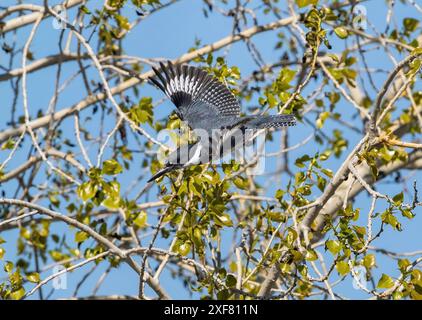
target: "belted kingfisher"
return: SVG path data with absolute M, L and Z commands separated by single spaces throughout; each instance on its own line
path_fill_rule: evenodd
M 169 154 L 164 168 L 159 171 L 150 178 L 148 182 L 155 180 L 171 171 L 193 165 L 210 163 L 212 159 L 224 156 L 223 147 L 230 143 L 229 150 L 235 150 L 239 145 L 243 145 L 252 135 L 244 133 L 269 128 L 278 128 L 296 125 L 296 118 L 291 115 L 270 115 L 266 116 L 258 115 L 240 116 L 240 105 L 233 93 L 219 80 L 200 68 L 186 65 L 174 65 L 169 60 L 166 65 L 160 62 L 160 69 L 153 68 L 155 75 L 148 80 L 165 93 L 177 108 L 177 116 L 196 132 L 200 132 L 198 142 L 184 145 Z M 233 135 L 236 141 L 242 141 L 233 146 Z

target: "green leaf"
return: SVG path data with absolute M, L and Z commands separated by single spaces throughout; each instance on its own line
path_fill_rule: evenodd
M 286 191 L 279 189 L 276 191 L 275 198 L 278 199 L 280 201 L 281 201 L 283 197 L 286 193 Z
M 403 297 L 404 296 L 402 292 L 398 291 L 395 291 L 392 295 L 393 300 L 401 300 Z
M 330 116 L 330 112 L 326 111 L 328 112 L 322 112 L 319 117 L 316 121 L 316 125 L 318 129 L 321 129 L 324 124 L 326 119 Z
M 4 266 L 4 271 L 8 273 L 9 273 L 13 270 L 14 266 L 13 262 L 9 261 L 7 261 Z
M 5 252 L 5 249 L 0 247 L 0 260 L 2 260 L 4 256 Z
M 191 243 L 188 241 L 186 241 L 182 243 L 178 246 L 178 248 L 177 252 L 183 256 L 187 256 L 189 253 L 191 249 Z
M 222 290 L 217 293 L 217 299 L 220 300 L 228 300 L 230 297 L 231 296 L 229 290 L 225 289 Z
M 106 195 L 113 196 L 119 196 L 120 194 L 120 186 L 119 182 L 115 181 L 110 181 L 112 182 L 103 183 L 103 190 Z
M 337 55 L 333 54 L 328 54 L 328 55 L 334 62 L 339 63 L 340 61 Z
M 89 235 L 83 231 L 78 231 L 77 233 L 76 231 L 75 238 L 75 242 L 77 243 L 81 243 L 85 241 L 85 240 L 89 238 Z
M 215 216 L 214 214 L 214 220 L 217 225 L 230 227 L 233 226 L 233 222 L 231 220 L 229 215 L 227 214 L 219 214 L 221 215 L 216 214 Z
M 370 269 L 374 267 L 376 262 L 374 254 L 369 254 L 365 256 L 363 260 L 363 265 L 368 269 Z
M 229 287 L 233 287 L 235 286 L 237 282 L 236 277 L 230 274 L 228 276 L 227 274 L 226 281 L 226 286 Z
M 34 272 L 35 273 L 32 273 L 28 275 L 27 276 L 27 280 L 34 283 L 39 283 L 40 281 L 40 275 L 38 273 Z
M 312 5 L 316 5 L 318 4 L 318 0 L 296 0 L 296 3 L 300 9 L 301 8 L 308 6 L 312 4 Z
M 402 204 L 404 199 L 404 195 L 403 192 L 400 192 L 400 193 L 394 196 L 393 199 L 395 205 L 398 206 Z
M 120 196 L 118 195 L 112 195 L 108 197 L 101 203 L 101 204 L 106 207 L 114 210 L 120 208 L 121 200 Z
M 276 99 L 273 94 L 269 93 L 267 93 L 267 100 L 270 108 L 271 108 L 275 107 L 278 103 Z
M 288 263 L 281 263 L 280 265 L 280 269 L 282 273 L 286 274 L 290 273 L 292 268 L 290 264 Z
M 332 178 L 333 176 L 333 172 L 329 169 L 321 169 L 321 172 L 325 174 L 327 177 Z
M 15 145 L 15 141 L 11 139 L 8 139 L 7 141 L 2 144 L 0 149 L 2 150 L 9 149 L 9 150 L 13 149 Z
M 78 9 L 81 11 L 85 13 L 86 14 L 91 14 L 90 10 L 84 5 L 83 5 Z
M 411 264 L 411 262 L 407 259 L 401 259 L 398 261 L 398 265 L 401 272 L 404 273 L 408 270 L 407 269 Z
M 297 158 L 295 161 L 295 165 L 299 167 L 299 168 L 303 168 L 305 166 L 304 163 L 305 162 L 309 161 L 310 159 L 311 161 L 311 157 L 308 155 L 306 154 L 301 157 Z
M 345 261 L 338 261 L 336 264 L 336 269 L 341 276 L 345 276 L 346 275 L 350 272 L 350 268 L 347 262 Z
M 377 288 L 384 289 L 388 289 L 394 286 L 394 280 L 389 276 L 385 274 L 382 274 L 382 275 L 379 281 L 378 280 Z
M 77 193 L 80 198 L 85 202 L 93 198 L 97 192 L 98 190 L 98 185 L 93 181 L 87 181 L 83 183 L 77 188 Z
M 194 227 L 192 235 L 192 240 L 196 247 L 198 248 L 202 246 L 202 232 L 200 228 L 198 227 Z
M 322 177 L 318 175 L 317 178 L 317 187 L 322 191 L 324 191 L 325 187 L 327 183 L 327 180 Z
M 290 228 L 289 228 L 287 233 L 286 240 L 289 245 L 292 245 L 296 240 L 298 236 L 297 232 L 294 229 Z
M 11 294 L 10 292 L 10 299 L 15 300 L 20 300 L 25 294 L 25 290 L 22 286 L 21 288 L 17 290 L 12 292 Z
M 311 249 L 312 250 L 307 250 L 305 257 L 305 260 L 310 261 L 314 261 L 318 259 L 318 257 L 315 251 Z
M 153 111 L 152 98 L 150 97 L 144 97 L 139 101 L 138 105 L 133 106 L 129 111 L 129 116 L 134 122 L 139 123 L 143 123 L 147 122 L 151 124 L 152 124 L 153 116 Z
M 341 250 L 342 249 L 342 245 L 339 241 L 335 240 L 328 240 L 325 245 L 326 249 L 328 249 L 333 255 L 337 255 Z
M 362 238 L 366 235 L 366 229 L 365 227 L 357 226 L 353 226 L 353 228 L 359 237 Z
M 236 186 L 237 187 L 240 189 L 246 190 L 248 188 L 248 184 L 247 180 L 246 180 L 243 178 L 239 176 L 237 176 L 233 181 L 233 182 Z
M 54 261 L 59 261 L 63 259 L 63 254 L 61 252 L 54 250 L 53 250 L 49 252 L 50 254 L 50 255 Z
M 20 234 L 24 239 L 29 240 L 31 237 L 31 231 L 29 229 L 22 227 L 20 230 Z
M 279 96 L 282 100 L 287 97 L 280 96 L 281 92 L 282 93 L 293 86 L 290 83 L 294 78 L 296 74 L 296 71 L 286 68 L 282 68 L 284 69 L 281 69 L 274 85 L 275 85 L 275 89 Z
M 120 28 L 127 30 L 129 30 L 131 26 L 131 25 L 126 17 L 119 15 L 115 15 L 115 19 L 118 24 Z
M 147 213 L 145 211 L 141 211 L 133 222 L 134 224 L 140 228 L 145 227 L 147 220 Z
M 347 38 L 348 34 L 348 31 L 343 27 L 338 27 L 334 29 L 335 34 L 341 39 L 343 39 Z
M 111 159 L 103 162 L 102 173 L 106 175 L 116 175 L 122 172 L 123 171 L 122 167 L 116 160 L 112 159 Z
M 415 216 L 410 209 L 400 209 L 401 212 L 403 216 L 409 219 L 415 218 L 413 217 Z
M 398 221 L 397 219 L 392 213 L 390 209 L 387 209 L 383 214 L 382 212 L 381 218 L 383 222 L 390 225 L 395 229 L 399 231 L 401 231 L 402 230 L 401 225 Z
M 16 271 L 14 273 L 10 274 L 9 275 L 9 280 L 13 287 L 16 288 L 20 287 L 21 286 L 23 281 L 22 277 L 20 273 L 19 266 Z
M 411 32 L 415 31 L 418 26 L 419 22 L 417 19 L 411 18 L 405 18 L 403 21 L 403 25 L 405 29 L 407 32 Z
M 258 101 L 261 106 L 264 106 L 267 100 L 263 97 L 259 97 Z

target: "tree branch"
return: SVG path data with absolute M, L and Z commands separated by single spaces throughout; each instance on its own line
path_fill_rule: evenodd
M 281 19 L 275 22 L 260 26 L 256 26 L 246 30 L 238 34 L 228 36 L 210 45 L 207 45 L 199 49 L 183 55 L 177 59 L 174 60 L 175 63 L 186 63 L 198 57 L 220 49 L 228 45 L 253 36 L 260 33 L 276 29 L 290 24 L 298 18 L 296 17 L 288 17 L 290 18 Z M 107 98 L 107 94 L 103 93 L 100 93 L 95 95 L 91 95 L 70 107 L 42 117 L 30 121 L 28 125 L 34 130 L 46 126 L 53 121 L 61 121 L 65 118 L 94 104 Z M 111 94 L 114 95 L 121 93 L 140 83 L 140 81 L 147 79 L 154 74 L 152 70 L 139 75 L 138 77 L 129 79 L 110 89 Z M 19 135 L 25 130 L 25 124 L 18 127 L 6 130 L 0 133 L 0 143 L 1 143 L 14 136 Z

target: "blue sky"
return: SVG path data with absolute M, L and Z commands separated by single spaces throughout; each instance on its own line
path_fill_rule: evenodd
M 124 46 L 126 54 L 148 58 L 160 57 L 169 58 L 176 58 L 193 46 L 196 39 L 200 39 L 202 44 L 208 44 L 227 36 L 231 31 L 232 23 L 230 19 L 215 13 L 204 19 L 202 1 L 190 0 L 181 1 L 147 18 L 128 35 Z M 378 245 L 393 251 L 410 251 L 421 249 L 422 240 L 420 230 L 422 219 L 420 214 L 411 221 L 400 219 L 404 229 L 401 233 L 393 232 L 387 227 L 380 241 L 373 244 Z M 56 68 L 52 67 L 28 76 L 28 90 L 31 114 L 35 115 L 39 109 L 45 110 L 54 91 L 54 83 Z M 138 284 L 134 272 L 123 265 L 117 270 L 113 270 L 98 293 L 102 295 L 113 294 L 137 294 Z M 59 31 L 52 28 L 51 20 L 46 20 L 42 24 L 31 48 L 36 59 L 58 52 Z M 238 65 L 244 77 L 256 68 L 243 43 L 237 43 L 231 46 L 227 59 L 228 65 Z M 274 50 L 276 32 L 257 35 L 253 40 L 267 62 L 278 61 L 280 52 Z M 377 30 L 384 30 L 387 11 L 384 1 L 369 1 L 364 3 L 367 10 L 368 20 Z M 83 99 L 86 93 L 81 81 L 76 81 L 63 92 L 57 104 L 58 109 L 66 108 Z M 161 281 L 171 296 L 179 298 L 189 298 L 187 292 L 181 287 L 181 283 L 172 279 L 168 272 L 164 272 Z M 68 290 L 56 290 L 51 298 L 68 297 L 73 291 L 75 285 L 86 271 L 91 269 L 91 264 L 68 276 Z M 290 144 L 295 145 L 314 131 L 309 125 L 299 123 L 290 136 Z M 109 264 L 104 262 L 88 279 L 80 290 L 80 295 L 89 295 L 98 278 Z M 384 56 L 375 51 L 368 55 L 368 64 L 373 68 L 388 68 L 393 64 Z M 5 260 L 13 260 L 16 250 L 16 231 L 0 235 L 7 240 Z M 352 288 L 351 278 L 339 286 L 341 293 L 348 297 L 357 298 L 366 297 L 363 293 Z M 311 140 L 307 145 L 292 152 L 290 160 L 306 153 L 312 155 L 322 148 Z M 377 264 L 382 267 L 382 272 L 394 275 L 398 274 L 395 262 L 378 255 Z M 406 11 L 401 3 L 397 0 L 395 12 L 397 23 L 401 24 L 402 17 L 412 16 L 421 19 L 414 10 Z M 3 105 L 9 108 L 12 98 L 9 84 L 1 81 L 0 89 Z M 346 121 L 357 123 L 351 116 L 353 109 L 346 101 L 342 100 L 337 106 Z M 156 100 L 162 98 L 162 93 L 147 85 L 139 87 L 141 96 L 151 96 Z M 380 184 L 378 191 L 394 194 L 401 192 L 402 185 L 392 184 Z M 155 117 L 162 118 L 173 110 L 171 103 L 167 101 L 155 110 Z M 344 44 L 333 35 L 328 35 L 333 48 L 330 52 L 340 52 Z M 360 136 L 345 128 L 344 134 L 349 140 L 349 149 L 359 140 Z M 347 152 L 339 159 L 332 158 L 324 164 L 334 171 L 338 168 Z M 369 208 L 368 197 L 363 193 L 356 198 L 365 213 Z M 66 119 L 61 126 L 73 138 L 73 119 Z M 63 65 L 64 79 L 75 71 L 76 64 L 70 63 Z M 23 148 L 25 152 L 20 152 L 14 163 L 8 168 L 16 166 L 27 158 L 28 148 Z M 18 32 L 19 46 L 23 44 L 29 33 L 29 28 L 23 28 Z M 130 182 L 133 176 L 129 173 L 119 178 L 123 188 Z M 377 73 L 375 77 L 378 88 L 387 76 L 383 73 Z M 104 129 L 109 132 L 115 124 L 111 116 Z M 14 185 L 8 183 L 6 192 L 9 197 L 13 196 Z M 260 23 L 274 21 L 273 17 L 259 16 Z M 8 115 L 0 121 L 0 130 L 4 129 L 9 118 Z M 325 128 L 329 132 L 338 125 L 328 121 Z M 0 55 L 0 65 L 7 65 L 3 51 Z M 312 85 L 303 92 L 306 97 L 316 87 Z M 267 195 L 273 195 L 277 188 L 274 186 L 267 189 Z M 88 124 L 89 128 L 96 129 L 95 118 Z M 95 78 L 97 72 L 91 67 L 88 74 Z M 266 164 L 269 171 L 274 167 L 275 163 L 270 161 Z M 94 160 L 97 149 L 92 147 L 90 154 Z M 91 113 L 89 109 L 81 113 L 81 118 Z M 127 11 L 131 19 L 136 18 L 136 13 Z M 165 242 L 158 241 L 157 245 L 166 248 Z M 43 293 L 48 293 L 52 285 L 47 285 Z M 362 213 L 361 224 L 365 223 L 366 215 Z M 227 245 L 222 251 L 229 252 L 231 246 Z M 380 271 L 375 271 L 375 279 L 379 279 Z M 271 151 L 277 141 L 266 148 Z M 151 133 L 155 132 L 146 125 L 145 129 Z M 0 152 L 0 160 L 4 160 L 5 154 Z M 412 178 L 421 181 L 421 174 Z M 15 2 L 6 0 L 2 6 Z M 281 188 L 287 184 L 287 180 L 283 179 Z M 22 102 L 19 98 L 17 105 L 19 110 Z M 13 39 L 10 33 L 5 39 Z M 0 269 L 0 278 L 5 275 Z M 30 1 L 39 4 L 43 1 Z M 131 170 L 137 170 L 135 164 Z M 411 198 L 406 193 L 406 200 Z M 63 233 L 66 228 L 60 227 Z M 380 205 L 377 210 L 384 209 Z M 99 134 L 94 130 L 93 135 Z M 74 17 L 71 10 L 70 17 Z M 72 231 L 68 236 L 72 238 Z M 230 237 L 226 242 L 230 244 Z M 105 158 L 110 155 L 106 153 Z

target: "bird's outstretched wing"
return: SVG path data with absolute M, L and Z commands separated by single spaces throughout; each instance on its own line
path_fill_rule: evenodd
M 240 106 L 237 99 L 223 83 L 205 71 L 196 67 L 185 65 L 173 65 L 169 60 L 167 65 L 160 63 L 160 69 L 153 68 L 156 77 L 151 77 L 149 80 L 165 93 L 178 108 L 178 114 L 181 119 L 187 122 L 192 129 L 198 128 L 207 130 L 219 128 L 222 120 L 240 116 Z

